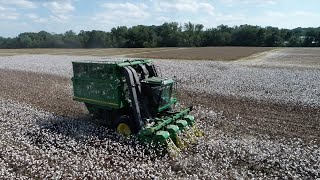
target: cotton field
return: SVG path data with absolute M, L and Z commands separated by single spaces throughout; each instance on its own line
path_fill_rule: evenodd
M 160 74 L 165 77 L 174 77 L 178 83 L 178 93 L 182 104 L 187 105 L 192 103 L 195 107 L 192 113 L 196 118 L 199 126 L 205 134 L 194 144 L 181 152 L 178 157 L 172 158 L 165 154 L 160 154 L 153 149 L 140 145 L 134 137 L 125 138 L 100 125 L 90 116 L 82 104 L 72 101 L 72 87 L 69 80 L 72 76 L 71 61 L 96 60 L 115 60 L 111 57 L 103 58 L 96 57 L 53 55 L 25 55 L 0 57 L 0 179 L 73 179 L 77 178 L 100 179 L 187 179 L 256 178 L 315 179 L 320 177 L 319 119 L 320 115 L 320 70 L 316 64 L 310 68 L 310 58 L 319 59 L 320 54 L 312 49 L 305 49 L 302 54 L 294 49 L 282 49 L 259 56 L 232 62 L 179 60 L 155 60 L 156 66 L 161 69 Z M 294 65 L 282 62 L 279 58 L 294 60 Z M 306 57 L 309 64 L 304 66 L 302 57 Z

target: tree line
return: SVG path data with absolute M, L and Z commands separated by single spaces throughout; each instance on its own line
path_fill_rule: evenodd
M 121 26 L 114 28 L 109 32 L 93 30 L 91 31 L 81 31 L 77 34 L 71 30 L 61 34 L 50 33 L 43 31 L 36 33 L 25 32 L 20 34 L 16 37 L 12 38 L 8 38 L 0 37 L 0 48 L 140 48 L 163 47 L 195 47 L 218 46 L 246 46 L 269 47 L 320 47 L 320 27 L 316 28 L 309 28 L 281 29 L 274 27 L 264 27 L 248 25 L 243 25 L 231 27 L 225 25 L 221 25 L 214 28 L 204 29 L 204 25 L 200 24 L 186 23 L 182 25 L 175 22 L 161 24 L 160 26 L 153 25 L 151 26 L 139 25 L 131 27 Z

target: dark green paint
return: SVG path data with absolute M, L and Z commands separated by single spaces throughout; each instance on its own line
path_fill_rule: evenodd
M 92 62 L 72 62 L 74 73 L 72 80 L 75 100 L 86 103 L 89 112 L 98 112 L 101 108 L 115 111 L 122 108 L 126 109 L 130 109 L 127 100 L 128 95 L 126 90 L 127 85 L 121 72 L 123 67 L 129 66 L 134 67 L 140 64 L 148 64 L 152 62 L 149 60 L 133 60 L 135 61 L 109 62 L 100 61 Z M 167 79 L 159 77 L 152 77 L 144 80 L 140 83 L 145 83 L 156 88 L 158 87 L 162 93 L 161 100 L 162 104 L 155 110 L 159 116 L 149 120 L 153 125 L 146 123 L 144 128 L 138 132 L 138 137 L 141 141 L 146 142 L 164 143 L 169 138 L 174 139 L 178 133 L 183 132 L 188 126 L 192 126 L 194 123 L 194 116 L 188 115 L 191 110 L 190 107 L 179 112 L 172 113 L 166 112 L 170 109 L 172 105 L 176 103 L 177 99 L 171 97 L 171 89 L 174 82 L 172 79 Z M 153 95 L 157 93 L 154 90 Z

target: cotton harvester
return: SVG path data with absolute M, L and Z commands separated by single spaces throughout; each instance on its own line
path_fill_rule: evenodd
M 140 141 L 148 143 L 153 143 L 165 145 L 174 149 L 183 147 L 186 143 L 180 136 L 187 134 L 190 139 L 200 134 L 196 129 L 194 117 L 188 114 L 192 109 L 192 107 L 177 112 L 173 110 L 172 106 L 177 102 L 176 98 L 172 97 L 175 80 L 159 77 L 156 69 L 150 60 L 126 60 L 128 61 L 114 62 L 99 61 L 93 62 L 73 62 L 73 67 L 74 75 L 72 79 L 73 83 L 74 96 L 74 100 L 84 102 L 90 114 L 92 114 L 103 120 L 107 124 L 121 134 L 127 136 L 132 134 L 137 136 Z

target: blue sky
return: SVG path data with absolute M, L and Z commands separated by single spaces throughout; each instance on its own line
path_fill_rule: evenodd
M 0 36 L 7 37 L 13 37 L 22 32 L 37 32 L 43 30 L 50 32 L 62 33 L 68 30 L 73 30 L 78 33 L 81 30 L 101 30 L 108 31 L 113 27 L 124 25 L 131 26 L 140 24 L 149 25 L 158 25 L 167 22 L 177 22 L 182 23 L 186 22 L 201 23 L 207 28 L 214 27 L 221 24 L 225 24 L 231 26 L 245 24 L 264 26 L 274 26 L 282 28 L 309 27 L 320 27 L 320 0 L 307 0 L 303 1 L 299 0 L 122 0 L 118 1 L 108 0 L 8 0 L 0 0 Z

